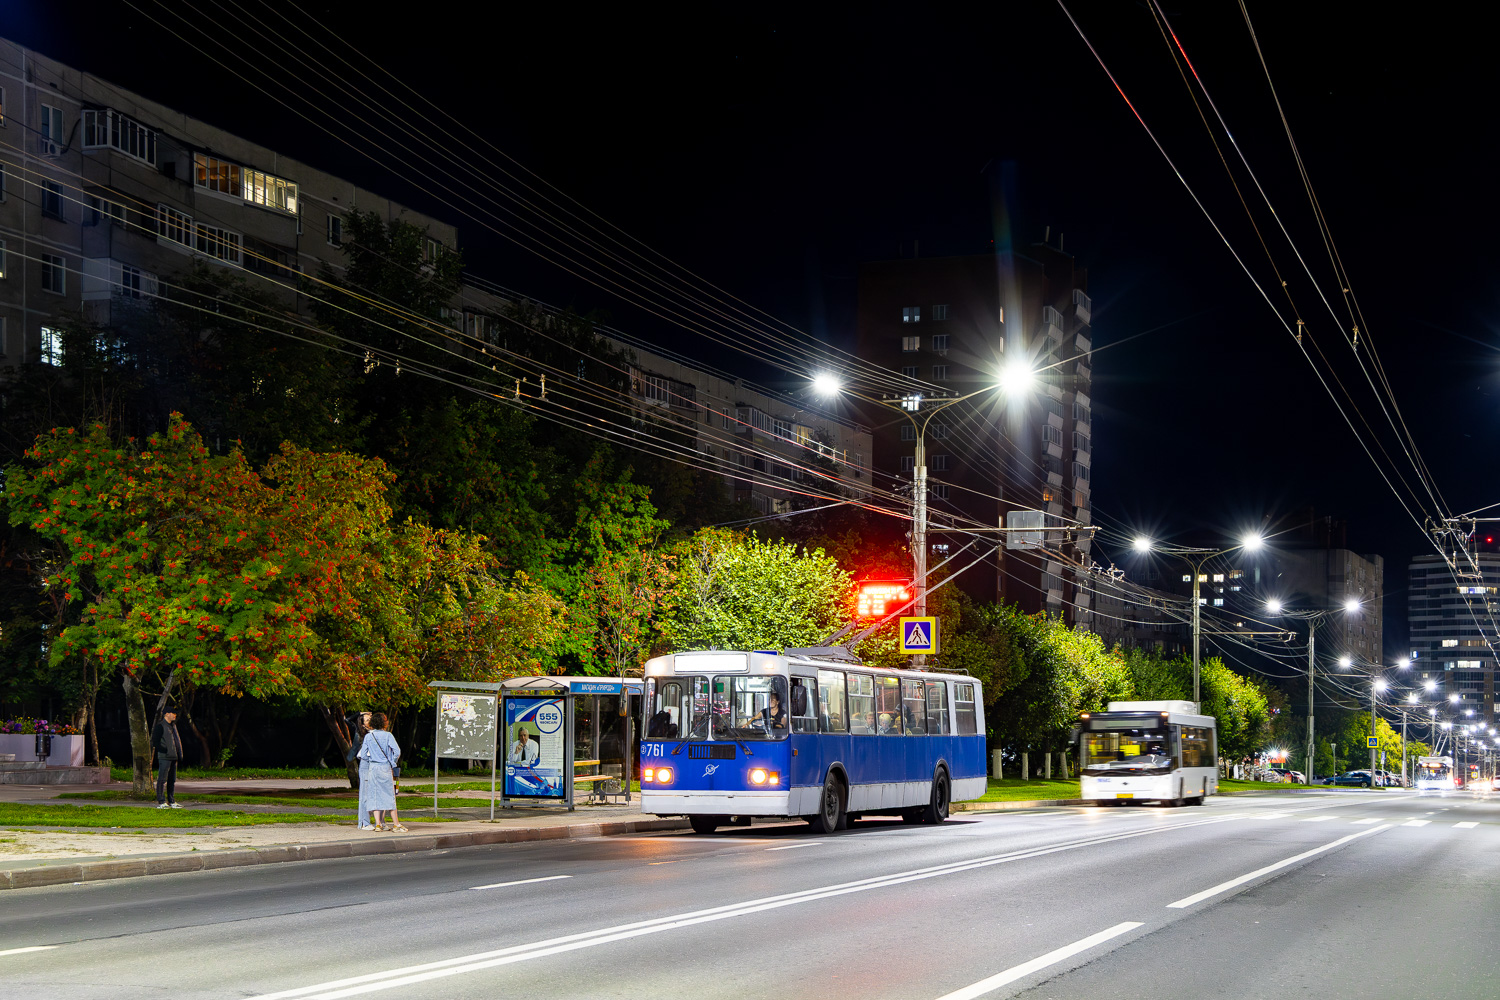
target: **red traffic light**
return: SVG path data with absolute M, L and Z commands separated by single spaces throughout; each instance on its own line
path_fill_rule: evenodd
M 868 581 L 858 584 L 856 598 L 856 617 L 863 619 L 880 618 L 912 599 L 905 581 Z

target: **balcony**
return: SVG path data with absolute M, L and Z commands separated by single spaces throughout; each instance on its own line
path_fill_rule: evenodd
M 1079 354 L 1087 354 L 1092 350 L 1091 339 L 1082 332 L 1074 336 L 1076 349 Z

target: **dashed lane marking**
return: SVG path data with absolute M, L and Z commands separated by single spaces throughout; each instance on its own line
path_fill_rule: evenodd
M 1046 968 L 1105 942 L 1142 926 L 1142 922 L 1123 922 L 1107 929 L 958 990 L 944 995 L 938 1000 L 974 1000 L 1017 980 Z
M 483 890 L 538 883 L 572 878 L 571 874 L 550 876 L 504 882 L 471 887 L 474 890 Z
M 1479 825 L 1477 822 L 1467 821 L 1465 822 L 1459 822 L 1454 824 L 1454 827 L 1460 829 L 1471 829 L 1475 828 Z
M 31 946 L 4 950 L 0 950 L 0 957 L 51 950 L 55 949 L 59 946 Z
M 1431 820 L 1419 819 L 1412 819 L 1400 825 L 1407 827 L 1421 827 L 1430 824 Z

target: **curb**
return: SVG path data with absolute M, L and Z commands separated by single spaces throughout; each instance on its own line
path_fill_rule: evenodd
M 950 812 L 990 812 L 1019 810 L 1063 806 L 1077 806 L 1090 804 L 1090 800 L 1076 799 L 1058 799 L 1054 800 L 1034 800 L 958 803 L 950 807 Z
M 507 843 L 606 836 L 685 829 L 691 824 L 681 818 L 488 830 L 463 833 L 406 836 L 398 839 L 342 841 L 307 845 L 293 845 L 255 849 L 185 854 L 153 858 L 75 863 L 0 871 L 0 889 L 15 889 L 291 862 L 404 853 Z

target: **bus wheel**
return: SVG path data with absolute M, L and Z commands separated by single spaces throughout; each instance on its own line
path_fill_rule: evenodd
M 922 814 L 922 822 L 929 824 L 939 824 L 945 821 L 949 816 L 951 797 L 951 788 L 946 770 L 940 770 L 933 782 L 929 804 Z
M 724 817 L 705 815 L 693 815 L 689 817 L 691 826 L 694 832 L 701 835 L 705 835 L 714 833 Z
M 819 812 L 811 818 L 811 825 L 814 832 L 821 834 L 831 834 L 839 828 L 844 812 L 844 800 L 842 783 L 831 774 L 825 781 L 819 803 Z

